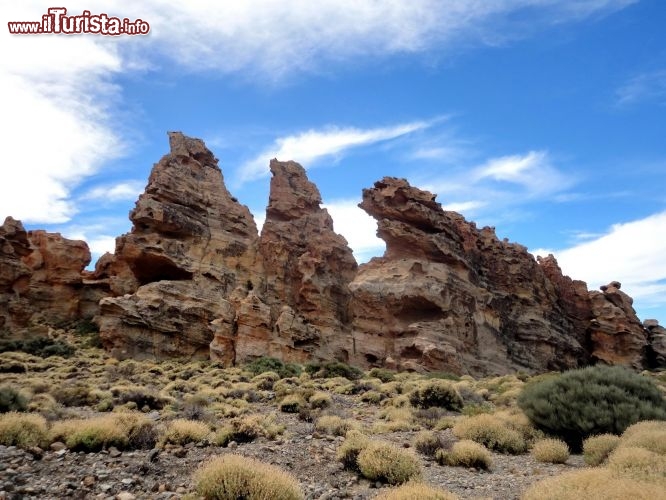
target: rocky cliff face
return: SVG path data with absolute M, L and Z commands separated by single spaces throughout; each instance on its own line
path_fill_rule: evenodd
M 635 368 L 666 366 L 666 331 L 653 320 L 640 324 L 629 298 L 615 281 L 598 291 L 588 291 L 586 284 L 563 275 L 554 256 L 535 259 L 523 246 L 498 239 L 492 227 L 480 229 L 457 213 L 443 210 L 433 194 L 410 186 L 405 180 L 387 177 L 364 191 L 361 206 L 378 221 L 378 235 L 386 241 L 386 254 L 358 267 L 344 238 L 334 232 L 331 217 L 321 206 L 321 194 L 298 163 L 272 160 L 270 196 L 261 236 L 249 211 L 227 191 L 217 160 L 201 141 L 176 132 L 169 134 L 170 152 L 153 167 L 147 187 L 130 214 L 132 231 L 117 238 L 115 253 L 100 257 L 93 272 L 83 270 L 91 258 L 86 244 L 41 231 L 26 232 L 20 222 L 8 218 L 0 229 L 0 331 L 21 336 L 30 328 L 44 335 L 46 326 L 96 316 L 104 346 L 117 357 L 211 359 L 229 365 L 268 355 L 296 362 L 336 359 L 359 365 L 477 375 L 563 369 L 597 362 L 626 365 Z
M 209 345 L 213 337 L 209 324 L 220 317 L 233 316 L 233 309 L 226 299 L 242 296 L 260 279 L 260 269 L 256 257 L 257 228 L 248 209 L 237 202 L 226 189 L 217 160 L 200 140 L 186 137 L 180 133 L 169 133 L 170 152 L 153 167 L 147 186 L 130 215 L 133 226 L 131 232 L 117 238 L 115 255 L 105 257 L 94 278 L 107 281 L 111 292 L 122 296 L 101 299 L 98 320 L 103 344 L 114 354 L 121 357 L 185 357 L 208 358 Z
M 555 286 L 525 247 L 497 239 L 492 228 L 478 229 L 457 213 L 444 211 L 431 193 L 412 187 L 403 179 L 385 178 L 364 191 L 361 207 L 378 220 L 378 236 L 385 240 L 387 248 L 383 258 L 376 258 L 361 267 L 351 286 L 356 360 L 371 363 L 386 363 L 399 369 L 440 370 L 474 374 L 499 373 L 521 369 L 561 369 L 577 366 L 588 357 L 582 342 L 584 336 L 566 314 Z
M 0 228 L 0 330 L 4 330 L 8 336 L 46 335 L 49 325 L 60 325 L 84 318 L 91 318 L 96 312 L 96 306 L 91 307 L 85 300 L 82 272 L 90 261 L 90 253 L 86 242 L 63 238 L 60 234 L 41 231 L 26 232 L 20 222 L 8 217 Z

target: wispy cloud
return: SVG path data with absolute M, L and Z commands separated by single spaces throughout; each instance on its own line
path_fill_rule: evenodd
M 482 164 L 465 168 L 452 169 L 446 172 L 415 179 L 415 184 L 439 195 L 439 200 L 446 209 L 458 211 L 467 216 L 477 216 L 492 209 L 494 218 L 500 217 L 501 211 L 519 204 L 531 203 L 536 200 L 555 199 L 574 184 L 576 179 L 564 173 L 555 166 L 548 151 L 528 151 L 528 153 L 490 158 Z
M 629 106 L 634 105 L 640 102 L 655 101 L 661 104 L 666 104 L 666 70 L 656 70 L 658 71 L 647 72 L 633 77 L 616 91 L 617 103 L 620 106 Z
M 143 192 L 145 185 L 145 181 L 133 181 L 129 180 L 110 185 L 102 185 L 94 187 L 83 194 L 80 198 L 82 200 L 100 200 L 105 202 L 126 201 L 131 201 L 136 200 L 139 195 Z
M 663 234 L 666 227 L 666 212 L 660 212 L 638 220 L 613 225 L 606 233 L 593 239 L 559 250 L 538 249 L 533 252 L 539 255 L 554 253 L 564 273 L 574 278 L 585 280 L 590 288 L 594 289 L 613 280 L 621 281 L 623 289 L 636 300 L 636 306 L 646 310 L 652 307 L 663 308 L 666 313 L 666 239 Z
M 270 159 L 275 158 L 282 160 L 296 160 L 307 168 L 311 168 L 317 161 L 325 157 L 342 154 L 352 148 L 372 144 L 397 138 L 429 127 L 432 122 L 424 121 L 413 122 L 386 127 L 363 129 L 351 127 L 346 128 L 334 126 L 327 127 L 321 130 L 309 130 L 305 132 L 278 138 L 272 144 L 251 160 L 241 166 L 238 175 L 241 182 L 258 179 L 269 175 L 268 164 Z

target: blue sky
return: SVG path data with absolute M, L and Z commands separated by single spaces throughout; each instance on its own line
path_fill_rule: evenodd
M 152 31 L 145 37 L 82 35 L 16 36 L 3 29 L 0 56 L 3 162 L 0 172 L 0 216 L 13 215 L 30 228 L 44 228 L 88 241 L 96 257 L 114 247 L 114 237 L 130 229 L 127 214 L 145 185 L 152 165 L 168 150 L 167 129 L 204 139 L 219 159 L 228 188 L 262 221 L 268 194 L 270 157 L 300 161 L 318 186 L 336 225 L 362 262 L 384 251 L 373 221 L 356 207 L 363 189 L 387 174 L 406 178 L 414 185 L 433 191 L 443 205 L 536 252 L 554 252 L 566 274 L 586 281 L 591 289 L 615 279 L 623 283 L 642 319 L 653 317 L 666 324 L 666 8 L 661 0 L 448 0 L 393 0 L 360 2 L 356 0 L 252 0 L 233 2 L 152 0 L 138 2 L 65 1 L 69 15 L 88 11 L 148 21 Z M 52 4 L 44 1 L 1 2 L 2 21 L 39 20 Z

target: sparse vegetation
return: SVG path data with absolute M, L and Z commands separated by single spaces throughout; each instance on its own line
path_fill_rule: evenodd
M 161 444 L 167 444 L 184 445 L 191 442 L 195 443 L 203 441 L 210 434 L 211 430 L 209 426 L 202 422 L 184 419 L 176 419 L 169 423 L 161 439 Z
M 4 414 L 0 415 L 0 444 L 7 446 L 16 446 L 22 448 L 27 448 L 33 446 L 45 446 L 48 437 L 46 420 L 42 416 L 33 414 L 26 414 L 14 412 L 9 412 Z
M 493 415 L 483 414 L 465 418 L 460 420 L 454 425 L 453 430 L 454 435 L 460 439 L 468 439 L 479 443 L 490 449 L 501 453 L 516 454 L 524 453 L 527 449 L 527 444 L 521 434 L 517 431 L 510 428 L 500 419 Z
M 19 412 L 27 409 L 27 400 L 16 388 L 9 386 L 0 386 L 0 413 L 11 412 Z
M 392 485 L 397 485 L 402 484 L 410 480 L 419 478 L 421 474 L 421 468 L 419 460 L 410 452 L 399 448 L 392 444 L 386 442 L 374 441 L 370 441 L 359 453 L 357 459 L 358 467 L 362 475 L 371 480 L 385 482 Z
M 457 496 L 443 489 L 433 487 L 423 483 L 417 482 L 410 482 L 399 487 L 386 490 L 375 497 L 375 500 L 412 500 L 416 499 L 421 500 L 458 500 Z
M 489 451 L 482 445 L 470 440 L 462 440 L 453 444 L 450 450 L 441 449 L 437 451 L 435 457 L 440 465 L 447 465 L 481 469 L 486 470 L 490 468 L 492 464 L 492 457 Z
M 199 469 L 194 476 L 195 491 L 206 500 L 236 500 L 240 499 L 255 500 L 300 500 L 304 498 L 303 494 L 297 480 L 291 475 L 279 468 L 250 458 L 237 455 L 228 455 L 214 458 Z
M 620 437 L 612 434 L 603 434 L 587 438 L 583 443 L 583 452 L 585 463 L 592 466 L 599 465 L 605 461 L 613 450 L 616 448 L 620 441 Z
M 457 411 L 461 409 L 463 405 L 462 397 L 451 383 L 441 380 L 434 379 L 423 383 L 409 395 L 409 400 L 412 405 L 417 408 L 425 408 L 438 407 Z
M 539 462 L 548 463 L 565 463 L 569 457 L 569 449 L 567 445 L 564 441 L 557 439 L 542 439 L 535 443 L 531 451 L 532 456 Z

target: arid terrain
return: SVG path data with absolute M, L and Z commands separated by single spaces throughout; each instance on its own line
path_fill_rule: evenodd
M 545 435 L 533 427 L 515 401 L 531 377 L 520 374 L 478 379 L 442 373 L 423 375 L 377 369 L 364 373 L 341 363 L 302 367 L 264 358 L 243 367 L 225 368 L 211 361 L 178 362 L 118 361 L 96 347 L 97 333 L 80 327 L 78 333 L 59 331 L 46 349 L 66 355 L 43 357 L 13 350 L 0 354 L 2 401 L 24 406 L 22 415 L 40 414 L 47 420 L 46 435 L 22 446 L 0 446 L 0 499 L 38 498 L 197 498 L 193 473 L 215 455 L 238 454 L 277 466 L 295 476 L 307 499 L 372 498 L 390 487 L 385 480 L 373 480 L 344 466 L 340 456 L 347 432 L 357 430 L 369 439 L 393 444 L 417 460 L 420 480 L 464 498 L 520 499 L 529 486 L 543 479 L 586 467 L 582 454 L 573 454 L 558 464 L 536 457 L 529 449 Z M 461 422 L 477 419 L 480 414 L 488 417 L 483 425 L 494 428 L 489 432 L 512 432 L 510 441 L 488 452 L 487 470 L 480 464 L 453 466 L 435 458 L 437 448 L 448 449 L 461 438 Z M 441 405 L 422 409 L 414 394 L 433 382 L 449 385 L 462 397 L 458 410 L 447 410 Z M 665 391 L 666 378 L 662 375 L 643 373 Z M 118 429 L 123 416 L 134 422 L 132 431 Z M 9 432 L 0 419 L 0 443 Z M 663 486 L 663 467 L 657 483 Z M 0 418 L 19 414 L 5 413 Z

